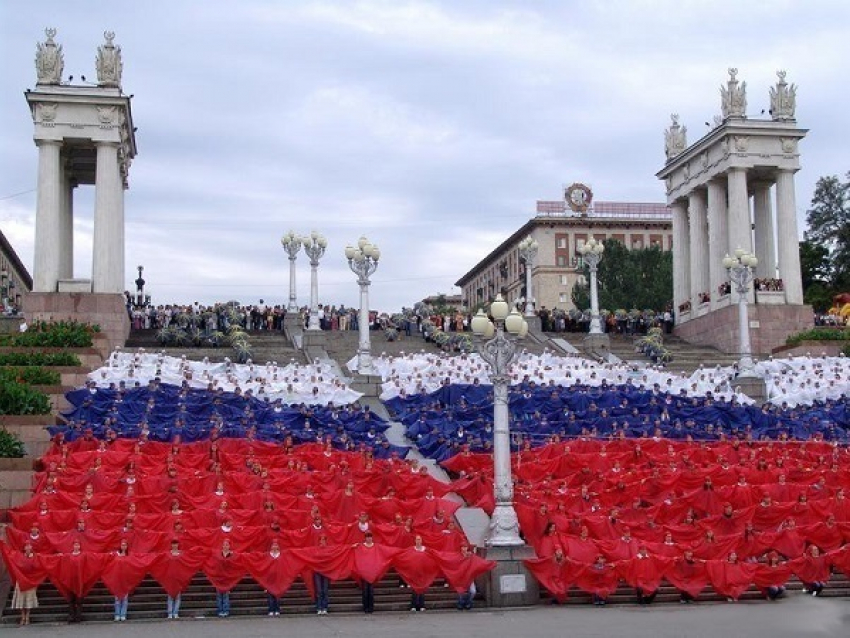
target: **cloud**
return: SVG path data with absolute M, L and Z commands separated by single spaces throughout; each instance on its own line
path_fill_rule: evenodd
M 719 109 L 719 89 L 732 65 L 748 83 L 751 108 L 762 109 L 779 67 L 798 85 L 799 124 L 812 130 L 801 146 L 803 168 L 797 176 L 798 208 L 802 216 L 819 175 L 845 172 L 849 132 L 843 121 L 850 62 L 844 53 L 850 8 L 843 2 L 638 1 L 625 3 L 378 1 L 273 3 L 212 1 L 204 2 L 97 3 L 78 6 L 51 0 L 34 7 L 0 8 L 0 55 L 4 69 L 0 106 L 5 135 L 0 154 L 0 223 L 26 263 L 31 264 L 35 208 L 34 193 L 1 199 L 34 188 L 37 165 L 31 120 L 21 92 L 34 84 L 33 54 L 48 19 L 66 55 L 66 74 L 94 76 L 93 59 L 105 28 L 115 30 L 124 54 L 124 89 L 131 94 L 139 149 L 126 195 L 128 288 L 142 263 L 154 302 L 263 298 L 283 303 L 288 295 L 288 262 L 278 240 L 290 228 L 301 234 L 317 229 L 326 235 L 330 244 L 318 270 L 322 302 L 358 305 L 358 286 L 343 257 L 343 248 L 364 233 L 381 246 L 383 256 L 369 293 L 374 306 L 390 312 L 435 292 L 451 293 L 456 280 L 531 217 L 537 199 L 557 199 L 564 184 L 584 180 L 601 200 L 664 201 L 663 185 L 653 176 L 663 163 L 663 131 L 673 111 L 680 114 L 694 141 Z M 78 219 L 75 267 L 80 275 L 90 269 L 91 188 L 80 188 L 75 206 Z M 302 254 L 297 262 L 298 300 L 308 299 L 310 270 Z

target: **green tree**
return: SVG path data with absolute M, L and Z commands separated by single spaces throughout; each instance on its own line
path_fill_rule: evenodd
M 604 242 L 605 250 L 597 272 L 599 300 L 600 309 L 644 309 L 663 310 L 669 303 L 672 297 L 672 254 L 657 247 L 629 250 L 620 241 L 609 239 Z M 586 278 L 588 283 L 576 283 L 570 296 L 578 309 L 589 308 L 589 273 Z
M 806 233 L 803 240 L 799 245 L 802 283 L 804 294 L 804 303 L 811 305 L 816 312 L 826 312 L 831 306 L 831 301 L 835 291 L 830 284 L 832 273 L 828 248 L 824 245 L 812 242 Z
M 808 227 L 805 237 L 806 241 L 824 248 L 828 251 L 829 277 L 828 284 L 837 291 L 850 290 L 850 172 L 846 176 L 847 181 L 842 182 L 838 176 L 825 176 L 818 180 L 806 219 Z

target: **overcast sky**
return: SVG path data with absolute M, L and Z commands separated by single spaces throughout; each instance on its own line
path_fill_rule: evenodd
M 720 108 L 719 89 L 732 65 L 747 83 L 750 113 L 769 107 L 768 91 L 779 68 L 798 86 L 798 124 L 811 130 L 801 147 L 803 169 L 797 175 L 798 217 L 802 226 L 817 177 L 850 171 L 847 79 L 850 75 L 850 3 L 843 1 L 565 1 L 261 2 L 244 0 L 76 2 L 45 0 L 35 3 L 0 0 L 0 225 L 28 268 L 32 268 L 37 157 L 24 90 L 35 85 L 34 54 L 46 26 L 56 27 L 65 55 L 65 75 L 95 77 L 94 58 L 105 29 L 114 30 L 124 58 L 123 89 L 131 95 L 138 147 L 126 194 L 126 286 L 131 290 L 140 263 L 155 303 L 228 301 L 286 303 L 289 265 L 279 239 L 290 228 L 303 235 L 314 229 L 326 234 L 330 246 L 318 269 L 320 302 L 358 305 L 358 288 L 343 256 L 344 247 L 365 233 L 383 252 L 371 289 L 371 307 L 392 312 L 430 294 L 460 292 L 452 284 L 531 216 L 537 199 L 559 199 L 563 186 L 579 180 L 591 186 L 597 200 L 664 201 L 664 185 L 653 176 L 664 164 L 663 133 L 672 112 L 679 113 L 693 143 Z M 90 277 L 93 187 L 80 187 L 75 197 L 75 276 Z M 302 252 L 297 262 L 298 302 L 308 302 L 310 269 Z

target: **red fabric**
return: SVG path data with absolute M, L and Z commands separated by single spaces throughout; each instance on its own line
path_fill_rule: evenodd
M 640 589 L 647 594 L 657 590 L 661 581 L 673 560 L 656 556 L 648 556 L 644 558 L 637 557 L 617 564 L 616 568 L 620 578 L 633 587 Z
M 211 553 L 203 564 L 202 569 L 206 577 L 215 588 L 217 592 L 228 592 L 246 576 L 247 568 L 242 553 L 233 552 L 228 556 L 224 556 L 221 551 Z
M 686 593 L 695 599 L 709 583 L 709 576 L 705 561 L 697 559 L 692 561 L 688 561 L 683 558 L 676 558 L 668 568 L 665 574 L 665 578 L 680 591 Z
M 713 588 L 720 595 L 737 600 L 743 592 L 747 590 L 752 582 L 758 565 L 750 563 L 731 563 L 727 560 L 708 560 L 706 564 L 706 569 Z
M 170 552 L 159 555 L 157 559 L 152 562 L 149 568 L 150 573 L 157 582 L 161 585 L 168 595 L 174 598 L 184 590 L 195 575 L 202 567 L 208 555 L 208 551 L 202 548 L 191 548 L 174 555 Z
M 282 549 L 280 555 L 276 558 L 272 557 L 269 552 L 261 553 L 257 552 L 244 554 L 242 558 L 244 564 L 248 571 L 261 587 L 275 597 L 281 597 L 287 592 L 303 568 L 303 563 L 296 557 L 294 552 Z
M 583 566 L 575 576 L 575 584 L 584 591 L 595 595 L 604 599 L 608 597 L 617 589 L 619 578 L 617 571 L 612 564 L 606 564 L 602 566 L 595 564 Z
M 380 581 L 390 568 L 395 557 L 401 550 L 375 543 L 370 548 L 363 544 L 359 544 L 353 550 L 355 571 L 358 577 L 367 582 L 374 584 Z
M 422 551 L 418 551 L 413 546 L 399 552 L 392 559 L 392 565 L 401 578 L 417 593 L 424 594 L 441 572 L 440 565 L 433 551 L 426 548 Z
M 45 580 L 55 567 L 58 557 L 54 555 L 35 555 L 28 557 L 22 553 L 11 549 L 4 543 L 0 542 L 0 552 L 14 582 L 24 591 L 36 588 Z
M 442 571 L 450 585 L 457 593 L 464 593 L 468 591 L 477 577 L 493 569 L 496 565 L 495 561 L 490 561 L 471 553 L 466 556 L 459 556 L 453 552 L 435 552 L 434 555 L 440 565 Z
M 104 569 L 101 575 L 101 579 L 112 595 L 118 598 L 122 598 L 132 593 L 148 572 L 150 565 L 158 558 L 156 554 L 131 553 L 123 556 L 116 554 L 113 559 Z
M 114 557 L 110 554 L 94 553 L 81 553 L 77 555 L 69 554 L 57 554 L 55 563 L 49 573 L 49 578 L 64 597 L 69 600 L 72 595 L 81 598 L 85 597 L 100 577 L 105 568 Z

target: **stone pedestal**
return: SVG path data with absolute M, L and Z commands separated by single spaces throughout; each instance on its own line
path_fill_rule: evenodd
M 351 389 L 362 393 L 367 397 L 376 397 L 380 396 L 383 379 L 377 375 L 363 375 L 355 373 L 350 384 Z
M 758 404 L 764 403 L 767 399 L 766 383 L 763 378 L 754 376 L 741 376 L 736 378 L 732 379 L 731 384 L 733 388 L 738 389 L 746 395 L 754 400 Z
M 100 326 L 101 333 L 106 339 L 109 352 L 118 346 L 124 346 L 130 331 L 130 321 L 126 307 L 126 301 L 123 294 L 105 293 L 51 293 L 31 292 L 23 297 L 23 311 L 28 323 L 36 321 L 73 321 Z
M 510 607 L 535 605 L 539 603 L 539 586 L 537 581 L 527 569 L 522 561 L 536 557 L 534 549 L 526 544 L 518 547 L 487 547 L 485 558 L 496 561 L 496 567 L 484 576 L 483 590 L 489 607 Z
M 748 316 L 750 331 L 751 348 L 754 355 L 767 355 L 777 348 L 785 345 L 786 338 L 793 334 L 813 327 L 813 312 L 811 306 L 801 305 L 777 305 L 758 303 L 748 305 Z M 740 347 L 737 304 L 731 304 L 676 326 L 674 333 L 691 344 L 711 346 L 725 353 L 737 354 Z
M 587 334 L 583 341 L 583 349 L 588 354 L 602 359 L 607 361 L 610 350 L 610 340 L 608 335 L 603 333 L 604 334 Z

